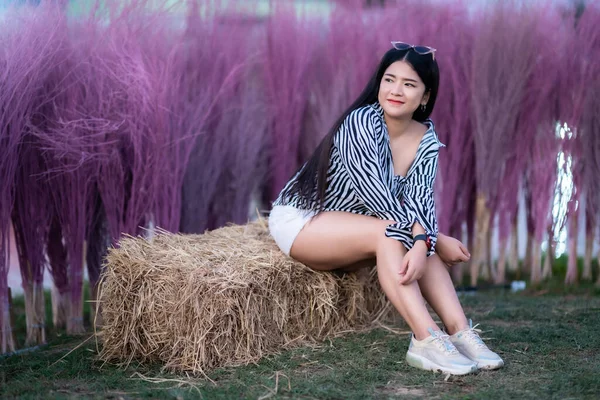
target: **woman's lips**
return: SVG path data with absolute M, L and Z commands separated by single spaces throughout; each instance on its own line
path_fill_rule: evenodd
M 392 100 L 388 99 L 388 103 L 389 102 L 395 105 L 402 105 L 405 103 L 400 101 L 394 100 Z

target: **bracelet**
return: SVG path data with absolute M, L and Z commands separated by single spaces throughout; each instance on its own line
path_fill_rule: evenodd
M 430 251 L 432 246 L 431 239 L 428 235 L 424 234 L 418 234 L 420 235 L 416 235 L 413 239 L 413 242 L 420 241 L 418 240 L 423 240 L 425 243 L 429 252 L 429 249 Z

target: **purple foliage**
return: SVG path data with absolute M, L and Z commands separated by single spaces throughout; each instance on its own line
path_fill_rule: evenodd
M 559 85 L 562 94 L 559 99 L 560 120 L 568 125 L 573 135 L 565 143 L 565 150 L 572 158 L 572 170 L 575 189 L 569 205 L 569 215 L 575 211 L 580 195 L 584 192 L 583 185 L 584 178 L 583 173 L 586 162 L 583 152 L 596 134 L 581 128 L 582 120 L 588 94 L 593 89 L 589 86 L 598 77 L 598 44 L 600 40 L 600 32 L 597 27 L 600 22 L 600 11 L 598 7 L 590 4 L 580 16 L 573 13 L 566 18 L 565 35 L 560 43 L 562 59 L 561 70 L 569 72 L 560 74 Z
M 526 138 L 517 134 L 517 120 L 527 88 L 525 84 L 530 78 L 535 60 L 538 43 L 534 42 L 536 28 L 539 23 L 528 10 L 516 8 L 512 4 L 499 3 L 480 15 L 476 27 L 478 32 L 474 41 L 473 71 L 471 83 L 477 167 L 476 174 L 478 191 L 484 194 L 491 210 L 497 207 L 501 179 L 510 156 L 520 143 L 527 145 Z M 514 181 L 505 189 L 515 191 L 518 187 L 518 181 Z
M 173 98 L 177 105 L 175 109 L 180 112 L 179 125 L 174 127 L 173 134 L 188 140 L 180 143 L 180 151 L 184 153 L 185 163 L 181 164 L 176 189 L 182 191 L 180 231 L 190 233 L 199 233 L 222 226 L 234 206 L 236 215 L 244 214 L 242 221 L 247 220 L 248 204 L 240 205 L 239 201 L 244 198 L 248 200 L 261 174 L 255 175 L 260 165 L 256 159 L 263 147 L 265 113 L 264 102 L 259 87 L 260 77 L 256 70 L 258 59 L 253 41 L 260 37 L 260 25 L 248 24 L 233 27 L 216 24 L 199 29 L 193 19 L 190 24 L 197 27 L 186 34 L 186 47 L 182 48 L 181 81 L 178 91 L 173 91 Z M 235 206 L 222 201 L 237 188 L 236 199 L 228 198 Z M 198 38 L 208 38 L 205 43 Z
M 214 227 L 219 227 L 231 222 L 240 224 L 248 221 L 249 203 L 266 175 L 266 159 L 262 154 L 265 147 L 265 134 L 267 126 L 265 100 L 259 97 L 260 91 L 256 89 L 251 89 L 247 85 L 258 85 L 260 82 L 252 82 L 249 76 L 248 84 L 242 85 L 229 96 L 225 97 L 224 102 L 230 106 L 222 108 L 222 118 L 215 132 L 217 137 L 225 139 L 226 153 L 221 161 L 223 165 L 210 210 Z
M 8 264 L 7 259 L 8 228 L 15 195 L 14 183 L 18 164 L 18 149 L 28 122 L 32 118 L 34 99 L 45 77 L 49 61 L 54 51 L 52 45 L 58 28 L 47 20 L 50 16 L 57 15 L 49 5 L 46 16 L 30 12 L 29 8 L 24 8 L 6 11 L 0 30 L 0 45 L 3 51 L 0 60 L 0 129 L 0 200 L 0 327 L 3 333 L 0 339 L 2 352 L 12 348 L 12 344 L 6 335 L 11 330 L 7 312 L 8 306 L 6 273 Z
M 368 21 L 364 21 L 364 15 L 351 8 L 336 7 L 325 23 L 315 22 L 314 29 L 321 34 L 315 38 L 315 49 L 307 73 L 306 80 L 309 87 L 298 156 L 300 162 L 306 161 L 340 115 L 356 98 L 367 82 L 375 67 L 380 54 L 388 45 L 384 43 L 376 47 L 372 45 L 375 41 L 373 37 L 375 33 Z
M 305 81 L 309 70 L 310 61 L 314 52 L 318 32 L 309 22 L 294 14 L 294 9 L 285 5 L 278 5 L 267 24 L 266 43 L 264 65 L 264 81 L 269 114 L 268 143 L 270 176 L 268 180 L 266 197 L 270 200 L 274 200 L 298 166 L 298 151 L 304 113 L 307 105 L 308 86 Z
M 557 61 L 560 57 L 559 48 L 555 45 L 561 41 L 561 19 L 551 8 L 538 16 L 544 23 L 539 25 L 535 33 L 537 48 L 536 56 L 532 74 L 527 83 L 527 91 L 524 97 L 518 122 L 518 135 L 524 139 L 515 147 L 514 156 L 511 162 L 511 170 L 525 176 L 526 190 L 530 199 L 528 214 L 529 225 L 533 230 L 537 243 L 541 243 L 549 222 L 557 174 L 556 158 L 560 150 L 561 142 L 556 136 L 556 123 L 558 119 L 558 101 L 560 96 L 555 83 L 560 73 L 560 65 Z M 513 212 L 501 226 L 505 231 L 510 229 L 510 223 L 515 216 Z M 510 198 L 512 206 L 516 208 L 516 199 Z
M 63 234 L 61 226 L 57 216 L 54 212 L 49 228 L 47 242 L 47 247 L 48 265 L 53 281 L 54 285 L 59 293 L 63 296 L 67 294 L 69 289 L 68 264 L 68 259 L 67 250 L 63 242 Z
M 50 225 L 51 213 L 48 209 L 48 204 L 50 200 L 47 182 L 43 174 L 47 168 L 44 159 L 37 144 L 37 139 L 30 135 L 26 135 L 23 140 L 18 152 L 19 163 L 15 181 L 15 200 L 12 219 L 19 258 L 23 288 L 27 285 L 43 285 L 43 274 L 46 263 L 45 254 L 45 246 Z
M 584 12 L 579 22 L 580 34 L 589 33 L 585 50 L 591 53 L 583 55 L 583 63 L 587 66 L 586 77 L 587 78 L 585 96 L 577 131 L 581 144 L 578 164 L 581 165 L 580 172 L 582 176 L 581 181 L 585 195 L 585 209 L 586 233 L 588 237 L 593 238 L 600 218 L 600 168 L 600 35 L 597 28 L 600 23 L 600 8 L 588 7 Z M 594 32 L 589 32 L 593 25 L 595 28 Z
M 48 168 L 47 178 L 57 218 L 61 226 L 64 240 L 69 258 L 67 273 L 69 283 L 71 308 L 67 328 L 69 333 L 78 333 L 83 331 L 82 311 L 84 247 L 89 225 L 91 196 L 94 181 L 97 175 L 97 166 L 88 155 L 93 154 L 93 140 L 99 137 L 92 134 L 95 121 L 86 118 L 79 108 L 85 97 L 85 89 L 80 85 L 76 59 L 64 36 L 55 38 L 53 42 L 54 50 L 53 57 L 48 60 L 47 70 L 49 73 L 44 85 L 38 92 L 39 109 L 46 111 L 44 118 L 33 119 L 30 128 L 45 149 L 46 164 Z M 68 32 L 65 20 L 58 15 L 53 24 L 63 36 Z M 79 158 L 68 159 L 69 156 L 80 154 Z
M 580 126 L 585 142 L 585 146 L 583 146 L 582 157 L 585 163 L 585 167 L 583 171 L 583 185 L 585 189 L 586 231 L 588 237 L 594 237 L 600 221 L 600 179 L 597 179 L 600 175 L 600 69 L 590 84 L 587 94 L 587 101 L 584 110 Z
M 93 288 L 98 284 L 103 267 L 103 261 L 111 242 L 107 226 L 107 222 L 103 204 L 99 192 L 94 188 L 92 197 L 94 205 L 91 215 L 91 221 L 87 235 L 87 240 L 86 262 L 90 287 Z
M 470 92 L 468 83 L 471 75 L 472 65 L 472 47 L 463 45 L 473 41 L 474 32 L 469 24 L 445 23 L 441 21 L 465 21 L 468 17 L 466 10 L 446 8 L 439 25 L 440 32 L 431 45 L 439 50 L 436 55 L 442 76 L 440 87 L 433 116 L 440 139 L 447 147 L 440 152 L 439 176 L 437 183 L 439 227 L 443 232 L 459 233 L 462 225 L 466 220 L 470 194 L 472 187 L 469 183 L 475 181 L 475 171 L 472 166 L 475 161 Z

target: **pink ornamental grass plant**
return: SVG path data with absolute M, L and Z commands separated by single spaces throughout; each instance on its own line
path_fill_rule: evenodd
M 45 161 L 37 144 L 37 139 L 31 135 L 25 134 L 18 151 L 18 166 L 15 182 L 15 201 L 12 216 L 12 221 L 14 230 L 26 307 L 26 345 L 45 344 L 45 308 L 43 280 L 46 266 L 46 246 L 52 213 L 47 205 L 51 203 L 50 195 L 50 189 L 44 173 L 46 169 Z
M 309 70 L 310 62 L 316 47 L 318 32 L 314 30 L 310 22 L 302 17 L 295 15 L 294 9 L 288 4 L 278 4 L 268 22 L 264 52 L 263 73 L 269 117 L 268 138 L 269 164 L 269 173 L 266 190 L 266 198 L 273 201 L 299 165 L 298 155 L 300 138 L 304 113 L 307 105 L 308 87 L 306 80 Z
M 57 10 L 51 5 L 43 5 L 46 15 L 32 11 L 26 7 L 5 10 L 0 30 L 0 47 L 4 50 L 0 56 L 0 131 L 0 204 L 0 351 L 4 352 L 14 350 L 8 307 L 7 275 L 8 271 L 8 230 L 10 218 L 13 209 L 15 189 L 15 175 L 18 169 L 18 150 L 27 127 L 35 112 L 33 108 L 38 89 L 42 86 L 48 71 L 52 66 L 56 49 L 55 44 L 61 28 L 54 24 L 49 24 L 47 18 L 57 16 Z
M 232 27 L 215 23 L 202 26 L 192 22 L 186 37 L 186 49 L 182 48 L 181 81 L 178 91 L 172 91 L 177 112 L 180 112 L 178 129 L 172 132 L 182 137 L 174 137 L 175 144 L 181 149 L 183 160 L 179 173 L 177 190 L 182 190 L 180 230 L 189 233 L 199 233 L 222 226 L 223 220 L 231 210 L 224 210 L 224 205 L 231 201 L 237 204 L 235 214 L 239 215 L 239 199 L 230 198 L 232 191 L 239 190 L 235 195 L 246 199 L 260 176 L 253 176 L 253 172 L 261 164 L 256 160 L 263 148 L 266 115 L 264 95 L 261 86 L 259 46 L 255 43 L 264 38 L 261 33 L 264 29 L 260 22 L 253 21 Z M 243 213 L 247 215 L 248 204 Z
M 567 156 L 571 158 L 574 189 L 568 208 L 569 239 L 569 258 L 565 279 L 565 283 L 573 283 L 578 280 L 578 276 L 576 255 L 580 196 L 586 191 L 584 172 L 587 162 L 584 153 L 586 147 L 593 147 L 593 133 L 582 128 L 583 115 L 585 111 L 590 85 L 598 75 L 597 61 L 600 36 L 598 25 L 600 21 L 600 10 L 597 5 L 591 4 L 585 8 L 581 14 L 571 13 L 565 17 L 565 34 L 562 41 L 558 43 L 561 47 L 561 68 L 563 72 L 560 76 L 559 85 L 561 92 L 559 99 L 560 120 L 566 124 L 570 130 L 569 136 L 564 145 Z
M 521 106 L 517 128 L 518 135 L 511 162 L 511 171 L 517 171 L 521 176 L 525 191 L 529 199 L 528 216 L 533 242 L 531 246 L 540 247 L 544 239 L 549 225 L 554 223 L 551 217 L 551 210 L 557 174 L 556 159 L 561 147 L 561 141 L 556 135 L 556 124 L 558 120 L 558 109 L 559 93 L 555 84 L 561 72 L 559 68 L 560 51 L 556 44 L 561 42 L 562 21 L 552 8 L 538 14 L 541 22 L 535 32 L 535 40 L 538 44 L 531 77 L 527 82 L 527 90 Z M 542 278 L 541 259 L 538 257 L 530 262 L 532 280 L 538 281 Z M 514 215 L 509 215 L 501 221 L 501 234 L 507 234 L 508 219 L 513 219 Z M 509 210 L 516 208 L 516 199 L 508 197 L 512 205 Z M 552 238 L 548 237 L 548 244 L 551 244 Z
M 440 151 L 438 177 L 436 184 L 438 214 L 440 230 L 460 238 L 463 223 L 466 219 L 469 193 L 472 189 L 468 182 L 474 180 L 474 140 L 472 126 L 471 98 L 468 83 L 471 75 L 473 51 L 472 47 L 463 45 L 473 41 L 474 32 L 469 24 L 464 23 L 469 20 L 466 10 L 446 7 L 440 15 L 446 23 L 439 23 L 439 34 L 432 41 L 431 46 L 441 49 L 436 54 L 441 76 L 441 83 L 434 111 L 432 116 L 440 139 L 447 147 Z
M 327 21 L 314 23 L 313 29 L 320 34 L 312 38 L 315 42 L 315 49 L 310 62 L 305 80 L 308 86 L 307 103 L 303 119 L 299 150 L 299 159 L 302 163 L 307 160 L 337 119 L 358 96 L 370 78 L 379 58 L 387 48 L 391 47 L 388 41 L 374 47 L 374 33 L 366 19 L 365 14 L 358 9 L 347 7 L 335 7 Z
M 478 191 L 485 196 L 488 208 L 494 210 L 497 205 L 501 179 L 511 151 L 521 139 L 517 135 L 517 120 L 527 88 L 525 84 L 530 79 L 537 52 L 538 43 L 533 40 L 538 22 L 534 17 L 534 13 L 525 8 L 506 3 L 499 3 L 477 14 L 475 28 L 477 32 L 473 45 L 473 64 L 471 80 L 472 104 L 474 123 L 476 162 L 477 167 L 476 174 Z
M 45 150 L 46 164 L 48 168 L 47 178 L 56 216 L 61 227 L 68 256 L 69 306 L 67 324 L 67 332 L 71 334 L 83 333 L 83 284 L 84 246 L 90 220 L 91 196 L 93 185 L 97 176 L 97 166 L 93 157 L 93 140 L 98 138 L 93 131 L 94 123 L 84 114 L 79 106 L 84 103 L 86 94 L 81 85 L 76 54 L 64 36 L 56 40 L 56 53 L 61 55 L 53 59 L 48 69 L 49 73 L 43 87 L 37 90 L 41 105 L 48 104 L 47 108 L 39 107 L 47 112 L 44 116 L 31 125 L 32 132 Z M 64 35 L 68 32 L 65 19 L 58 18 L 53 25 L 60 28 Z

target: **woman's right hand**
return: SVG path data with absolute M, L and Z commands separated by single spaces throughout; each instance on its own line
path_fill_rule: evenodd
M 422 241 L 417 241 L 413 246 L 406 254 L 403 258 L 401 267 L 399 273 L 401 277 L 400 284 L 405 285 L 421 278 L 425 271 L 428 251 L 426 244 Z
M 467 248 L 458 240 L 452 237 L 441 234 L 439 234 L 435 251 L 443 262 L 449 267 L 451 267 L 459 263 L 469 261 L 471 256 Z

